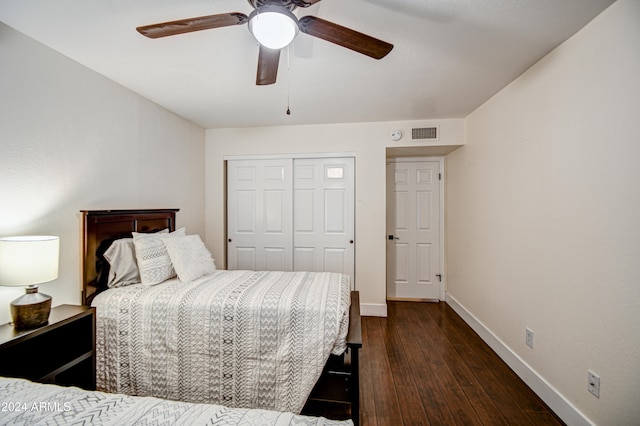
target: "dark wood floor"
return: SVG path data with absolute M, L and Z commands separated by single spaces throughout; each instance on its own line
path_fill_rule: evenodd
M 362 317 L 363 345 L 361 352 L 361 411 L 361 426 L 410 425 L 557 425 L 563 424 L 544 404 L 446 303 L 388 302 L 388 318 Z

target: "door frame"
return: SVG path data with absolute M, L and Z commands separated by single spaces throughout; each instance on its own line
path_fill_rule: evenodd
M 439 301 L 445 301 L 447 273 L 446 275 L 445 242 L 445 175 L 445 157 L 441 156 L 420 156 L 418 157 L 387 157 L 385 164 L 392 163 L 430 161 L 439 163 L 441 179 L 439 181 L 440 186 L 439 203 L 440 221 L 439 225 L 440 261 L 440 268 L 441 280 L 439 283 Z M 385 187 L 385 203 L 388 203 L 388 194 L 389 188 Z M 385 237 L 388 229 L 388 223 L 386 223 Z M 385 289 L 388 284 L 385 277 Z M 386 260 L 388 263 L 388 256 Z

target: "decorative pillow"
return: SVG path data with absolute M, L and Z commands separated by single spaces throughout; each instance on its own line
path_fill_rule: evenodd
M 216 271 L 215 265 L 210 253 L 198 235 L 190 235 L 186 236 L 170 238 L 163 241 L 169 254 L 171 261 L 180 280 L 185 283 L 189 283 L 201 277 L 212 274 Z
M 160 283 L 176 276 L 176 274 L 165 246 L 163 240 L 186 235 L 186 228 L 181 228 L 171 233 L 166 234 L 154 233 L 149 234 L 132 232 L 137 261 L 141 279 L 141 283 L 147 285 L 154 285 Z
M 133 238 L 124 238 L 113 241 L 109 247 L 104 253 L 104 257 L 110 265 L 107 286 L 110 288 L 121 287 L 142 282 L 141 281 L 136 258 Z

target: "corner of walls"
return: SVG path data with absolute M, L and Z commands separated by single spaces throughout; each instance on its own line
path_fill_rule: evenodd
M 554 412 L 566 423 L 573 426 L 595 426 L 592 422 L 541 376 L 516 353 L 451 295 L 446 294 L 446 302 L 482 339 Z
M 181 211 L 178 221 L 194 232 L 204 231 L 204 184 L 205 164 L 202 157 L 204 150 L 204 129 L 171 112 L 9 27 L 0 22 L 0 57 L 4 58 L 0 71 L 0 91 L 2 98 L 0 121 L 0 164 L 2 171 L 0 190 L 4 206 L 0 211 L 0 235 L 51 234 L 60 236 L 60 257 L 59 278 L 43 286 L 42 290 L 53 297 L 53 306 L 67 303 L 78 304 L 81 300 L 81 209 L 108 209 L 178 207 Z M 0 294 L 0 323 L 10 320 L 8 305 L 11 299 L 17 297 L 13 289 L 1 289 Z
M 640 200 L 637 196 L 640 179 L 637 117 L 640 95 L 638 80 L 640 73 L 640 1 L 618 0 L 572 37 L 551 52 L 465 119 L 466 146 L 449 155 L 447 163 L 447 244 L 448 302 L 564 421 L 570 424 L 634 425 L 640 415 L 640 405 L 636 403 L 639 386 L 640 327 L 637 318 L 640 289 L 637 284 L 640 229 L 635 225 L 640 214 Z M 598 399 L 587 391 L 589 369 L 601 375 L 603 385 Z M 535 351 L 525 345 L 526 327 L 536 331 Z M 599 133 L 607 128 L 605 138 Z
M 387 316 L 386 293 L 386 161 L 389 148 L 398 148 L 402 150 L 425 149 L 436 150 L 439 156 L 441 151 L 464 144 L 464 119 L 443 119 L 439 120 L 419 120 L 408 122 L 387 122 L 281 126 L 253 128 L 206 129 L 206 241 L 216 260 L 223 266 L 225 257 L 225 182 L 224 157 L 241 155 L 309 154 L 350 152 L 356 154 L 356 235 L 358 242 L 356 249 L 356 274 L 361 298 L 362 316 Z M 436 144 L 410 140 L 411 127 L 426 127 L 439 125 L 440 137 Z M 407 136 L 400 141 L 391 141 L 391 131 L 401 129 Z

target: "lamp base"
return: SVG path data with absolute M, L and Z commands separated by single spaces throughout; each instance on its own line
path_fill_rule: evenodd
M 28 329 L 37 327 L 46 324 L 48 320 L 51 308 L 51 302 L 52 298 L 48 295 L 38 292 L 38 286 L 28 286 L 26 290 L 25 294 L 11 302 L 11 312 L 15 329 Z

